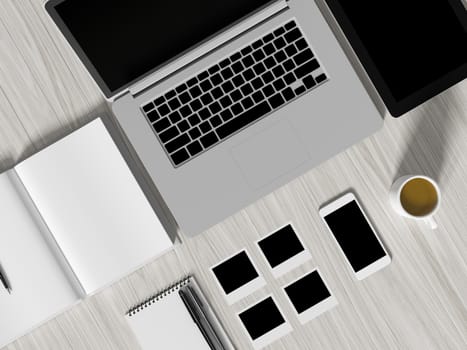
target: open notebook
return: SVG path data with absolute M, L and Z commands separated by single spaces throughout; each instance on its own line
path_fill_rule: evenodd
M 93 293 L 141 266 L 156 256 L 171 248 L 173 244 L 136 181 L 101 120 L 97 119 L 19 164 L 14 168 L 0 175 L 0 263 L 12 287 L 11 295 L 0 286 L 0 348 L 37 325 L 69 307 L 87 295 Z
M 187 277 L 133 308 L 127 313 L 126 318 L 139 343 L 142 350 L 162 349 L 167 350 L 219 350 L 233 350 L 234 348 L 223 328 L 209 306 L 194 277 Z M 185 291 L 190 288 L 200 303 L 199 305 L 213 333 L 207 332 L 207 326 L 202 330 L 195 322 L 181 296 L 180 291 Z M 211 338 L 211 345 L 203 335 L 203 331 L 215 336 Z

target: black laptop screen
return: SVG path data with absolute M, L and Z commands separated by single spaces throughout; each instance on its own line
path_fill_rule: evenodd
M 47 10 L 68 39 L 88 68 L 105 91 L 106 95 L 116 92 L 173 58 L 270 2 L 270 0 L 167 0 L 163 1 L 151 0 L 51 0 L 46 6 Z

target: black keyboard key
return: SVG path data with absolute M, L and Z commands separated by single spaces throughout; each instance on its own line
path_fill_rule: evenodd
M 147 116 L 150 122 L 152 123 L 156 121 L 160 118 L 160 116 L 157 111 L 158 110 L 152 110 L 151 112 L 147 113 Z
M 265 56 L 264 52 L 260 49 L 259 49 L 255 51 L 254 51 L 252 55 L 253 55 L 254 59 L 258 62 L 264 59 L 265 57 Z
M 210 105 L 209 104 L 209 108 L 212 114 L 216 114 L 217 113 L 222 109 L 218 102 L 216 101 L 214 102 Z
M 263 63 L 260 62 L 258 63 L 257 64 L 253 66 L 253 69 L 257 75 L 259 75 L 266 71 L 266 69 Z
M 183 120 L 177 124 L 178 128 L 179 128 L 180 132 L 184 132 L 188 130 L 189 128 L 190 130 L 190 126 L 188 122 L 186 121 L 188 120 Z
M 238 52 L 236 53 L 231 56 L 230 55 L 230 60 L 231 62 L 235 62 L 241 58 L 241 53 Z
M 288 22 L 288 23 L 284 25 L 284 27 L 286 30 L 290 30 L 296 26 L 296 25 L 295 21 L 292 21 Z
M 232 81 L 235 86 L 235 87 L 239 87 L 245 83 L 245 81 L 241 75 L 239 75 L 235 76 L 232 80 Z
M 282 27 L 279 28 L 273 31 L 273 34 L 277 37 L 278 37 L 285 33 L 285 29 Z
M 307 46 L 308 48 L 308 45 L 305 39 L 303 38 L 302 38 L 296 42 L 295 43 L 296 46 L 299 51 L 300 51 L 306 48 Z
M 243 108 L 240 103 L 238 103 L 234 104 L 231 108 L 232 112 L 236 115 L 237 115 L 243 112 Z
M 239 101 L 243 96 L 242 95 L 240 91 L 238 90 L 233 91 L 230 95 L 231 99 L 235 102 Z
M 251 85 L 252 85 L 254 90 L 258 90 L 264 86 L 264 83 L 260 77 L 255 78 L 252 82 L 251 80 Z
M 313 59 L 313 54 L 311 50 L 310 49 L 306 49 L 295 56 L 293 59 L 297 66 L 298 66 L 311 59 L 312 57 Z
M 240 88 L 240 89 L 244 96 L 246 96 L 253 92 L 253 90 L 250 84 L 248 83 L 247 83 Z
M 289 72 L 295 68 L 296 66 L 292 59 L 287 59 L 289 60 L 286 60 L 283 64 L 284 69 Z
M 197 114 L 194 114 L 189 117 L 188 116 L 188 121 L 191 125 L 192 127 L 198 125 L 201 121 L 201 120 Z
M 315 79 L 317 83 L 319 83 L 327 79 L 326 75 L 323 73 L 321 74 L 320 75 L 315 78 L 317 79 Z
M 223 79 L 219 73 L 217 73 L 210 78 L 213 85 L 216 86 L 223 82 Z
M 181 114 L 177 111 L 175 111 L 171 113 L 168 117 L 170 120 L 172 124 L 174 124 L 180 121 L 183 118 L 179 115 Z
M 243 56 L 245 56 L 249 54 L 253 50 L 251 46 L 248 46 L 244 48 L 240 51 Z
M 197 139 L 200 135 L 201 137 L 201 133 L 199 129 L 197 128 L 199 127 L 193 127 L 188 133 L 192 140 Z
M 276 51 L 274 47 L 271 43 L 269 43 L 263 47 L 264 52 L 265 52 L 267 56 L 268 54 L 268 56 L 272 54 Z
M 185 83 L 189 86 L 187 87 L 190 87 L 194 85 L 198 82 L 196 77 L 190 79 Z
M 176 93 L 175 90 L 172 90 L 168 92 L 164 95 L 167 101 L 174 97 L 175 95 L 176 97 Z
M 200 82 L 207 78 L 209 75 L 207 71 L 203 71 L 205 72 L 200 73 L 197 77 Z
M 167 128 L 171 125 L 171 123 L 168 118 L 164 118 L 153 124 L 153 126 L 154 130 L 159 133 Z
M 225 80 L 230 79 L 234 74 L 230 68 L 228 67 L 224 69 L 221 72 L 221 74 L 224 79 Z
M 174 110 L 181 106 L 181 104 L 177 97 L 174 98 L 168 102 L 169 105 L 172 110 Z
M 287 73 L 283 78 L 287 85 L 290 85 L 291 84 L 297 80 L 294 74 L 292 73 Z
M 191 141 L 190 137 L 186 134 L 183 134 L 181 135 L 169 142 L 165 145 L 166 149 L 169 153 L 172 153 L 189 143 Z
M 276 78 L 280 77 L 285 74 L 285 70 L 281 67 L 283 66 L 279 66 L 275 67 L 272 71 L 274 75 Z
M 280 78 L 273 82 L 274 89 L 275 87 L 276 91 L 278 91 L 282 90 L 286 85 L 283 80 L 283 79 Z
M 202 144 L 205 148 L 207 148 L 214 144 L 219 140 L 215 132 L 211 132 L 200 138 L 200 140 Z
M 157 100 L 156 98 L 154 102 L 156 106 L 158 106 L 162 104 L 163 102 L 164 104 L 165 98 L 162 96 L 158 97 Z
M 261 91 L 256 91 L 256 92 L 251 95 L 251 96 L 255 102 L 256 103 L 258 103 L 262 101 L 263 99 L 264 101 L 264 96 Z
M 271 72 L 267 72 L 265 73 L 261 76 L 264 82 L 267 84 L 271 82 L 275 79 L 272 73 Z
M 287 45 L 286 44 L 285 40 L 281 37 L 278 38 L 273 42 L 275 47 L 279 50 L 280 49 Z
M 244 78 L 244 79 L 248 81 L 253 79 L 255 76 L 255 75 L 254 71 L 250 68 L 246 70 L 242 73 L 242 74 Z
M 225 83 L 221 85 L 222 88 L 226 94 L 233 90 L 234 88 L 233 84 L 229 81 L 226 81 Z
M 199 99 L 195 99 L 197 100 L 192 101 L 190 104 L 191 109 L 195 112 L 202 108 L 203 106 L 203 105 Z
M 247 97 L 242 100 L 241 99 L 241 103 L 245 110 L 246 109 L 247 109 L 253 106 L 254 104 L 253 100 L 249 97 Z
M 251 46 L 254 48 L 252 49 L 257 49 L 263 45 L 263 43 L 261 39 L 258 40 L 251 44 Z
M 269 69 L 270 69 L 276 65 L 276 62 L 273 57 L 269 57 L 265 60 L 264 61 L 264 65 Z
M 232 67 L 231 67 L 235 74 L 237 74 L 243 71 L 244 69 L 244 68 L 241 62 L 237 62 L 233 64 Z
M 180 134 L 176 126 L 172 126 L 161 133 L 160 132 L 159 137 L 162 142 L 162 143 L 166 143 L 168 141 L 172 139 Z
M 303 82 L 305 85 L 307 89 L 309 89 L 317 84 L 311 75 L 309 75 L 304 78 L 303 77 Z
M 283 96 L 286 101 L 289 101 L 295 97 L 295 95 L 293 91 L 290 87 L 288 87 L 282 91 L 282 94 Z
M 255 62 L 251 55 L 244 57 L 241 61 L 243 65 L 247 68 L 253 65 Z
M 214 99 L 217 99 L 224 95 L 224 94 L 221 88 L 219 87 L 214 88 L 211 92 L 211 96 L 212 95 Z
M 200 130 L 204 133 L 208 133 L 212 128 L 210 123 L 208 122 L 210 121 L 206 121 L 202 123 L 199 126 Z
M 149 103 L 142 107 L 143 111 L 147 113 L 148 112 L 154 108 L 154 104 L 151 102 L 149 102 Z
M 274 39 L 274 35 L 271 33 L 263 37 L 263 42 L 267 43 L 273 40 Z
M 192 114 L 192 112 L 189 106 L 185 105 L 187 106 L 184 106 L 179 110 L 182 116 L 182 117 L 186 117 Z
M 218 115 L 216 115 L 214 116 L 210 119 L 211 126 L 212 124 L 213 128 L 215 128 L 220 125 L 222 124 L 222 120 L 220 116 Z
M 177 87 L 176 87 L 175 91 L 176 89 L 176 92 L 180 94 L 181 93 L 187 89 L 187 85 L 186 84 L 182 84 L 180 85 Z
M 189 154 L 184 148 L 171 155 L 172 160 L 176 166 L 182 163 L 189 158 Z
M 220 68 L 217 64 L 213 66 L 208 69 L 209 74 L 211 74 L 212 75 L 220 70 Z
M 232 112 L 228 109 L 223 111 L 220 113 L 220 115 L 223 121 L 227 121 L 233 118 L 233 116 Z
M 298 51 L 294 44 L 291 44 L 285 48 L 284 51 L 286 52 L 287 56 L 291 57 L 297 53 Z
M 167 104 L 164 104 L 158 107 L 158 111 L 161 116 L 163 116 L 167 115 L 170 111 L 169 106 L 168 108 Z
M 221 98 L 220 101 L 219 101 L 223 108 L 227 108 L 228 107 L 233 103 L 229 96 L 225 96 Z
M 259 104 L 235 118 L 220 126 L 217 130 L 218 135 L 222 139 L 234 133 L 240 129 L 255 121 L 259 119 L 266 114 L 271 111 L 271 108 L 266 101 Z
M 287 59 L 288 58 L 284 51 L 282 50 L 278 52 L 274 55 L 274 57 L 278 63 L 280 63 Z
M 208 80 L 204 80 L 204 81 L 200 83 L 200 86 L 203 91 L 206 92 L 208 91 L 213 87 L 210 81 Z
M 319 64 L 316 59 L 314 59 L 312 60 L 307 62 L 301 66 L 296 69 L 294 71 L 296 75 L 299 79 L 311 72 L 320 67 Z
M 206 120 L 207 119 L 212 115 L 208 108 L 204 108 L 198 112 L 199 117 L 200 116 L 202 120 Z
M 230 63 L 230 62 L 229 58 L 227 58 L 225 59 L 220 62 L 219 61 L 219 65 L 222 69 L 223 68 L 227 67 Z
M 202 94 L 202 93 L 201 89 L 197 86 L 193 86 L 195 87 L 192 87 L 189 91 L 192 97 L 195 98 L 196 98 Z
M 191 156 L 193 156 L 201 152 L 202 151 L 202 147 L 199 141 L 195 141 L 191 143 L 187 146 L 187 149 Z
M 213 99 L 210 94 L 211 93 L 207 93 L 203 95 L 200 98 L 200 99 L 203 104 L 203 105 L 207 105 L 211 103 L 213 100 Z
M 262 89 L 263 94 L 267 97 L 268 97 L 274 94 L 275 92 L 274 87 L 273 89 L 272 85 L 268 85 Z
M 269 98 L 269 102 L 273 108 L 276 108 L 282 105 L 285 101 L 281 95 L 282 94 L 278 93 Z
M 295 28 L 284 35 L 285 38 L 288 43 L 291 43 L 302 36 L 300 30 L 297 28 Z
M 306 88 L 303 86 L 299 86 L 299 87 L 295 89 L 295 93 L 297 96 L 301 94 L 306 91 Z
M 183 92 L 179 97 L 180 100 L 182 104 L 186 104 L 187 103 L 191 100 L 191 96 L 187 93 L 189 92 Z

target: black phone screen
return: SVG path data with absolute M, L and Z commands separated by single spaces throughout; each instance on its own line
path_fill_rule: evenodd
M 324 217 L 325 220 L 355 272 L 359 271 L 376 261 L 385 256 L 386 254 L 378 239 L 355 200 L 353 200 L 340 208 Z

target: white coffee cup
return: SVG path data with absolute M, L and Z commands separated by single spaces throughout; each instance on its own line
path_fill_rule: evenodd
M 400 215 L 405 217 L 427 222 L 430 226 L 432 230 L 437 228 L 437 224 L 433 218 L 433 216 L 439 208 L 441 199 L 441 194 L 440 189 L 437 183 L 432 179 L 426 176 L 420 175 L 407 175 L 399 178 L 395 181 L 391 187 L 389 194 L 389 199 L 392 206 L 395 211 Z M 433 187 L 435 191 L 437 196 L 437 200 L 430 211 L 421 215 L 415 215 L 409 212 L 404 206 L 401 199 L 401 194 L 404 187 L 407 183 L 415 179 L 421 179 L 425 180 L 430 183 Z

